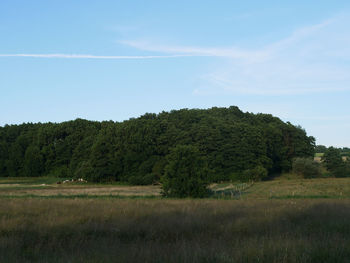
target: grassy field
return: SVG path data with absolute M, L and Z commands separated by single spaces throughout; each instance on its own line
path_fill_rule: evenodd
M 286 175 L 274 180 L 248 184 L 216 184 L 211 186 L 216 195 L 208 199 L 194 200 L 163 199 L 159 196 L 160 186 L 137 187 L 113 184 L 99 185 L 76 183 L 57 185 L 54 178 L 9 178 L 0 180 L 0 262 L 316 262 L 350 262 L 350 180 L 329 178 L 304 180 L 290 175 Z
M 325 153 L 315 153 L 315 157 L 322 157 L 324 154 Z
M 160 187 L 151 185 L 149 186 L 130 186 L 116 183 L 112 184 L 100 184 L 82 183 L 78 182 L 62 184 L 57 184 L 58 181 L 63 181 L 61 178 L 41 177 L 37 178 L 0 178 L 0 198 L 37 197 L 54 197 L 58 198 L 81 197 L 125 197 L 151 197 L 160 196 Z
M 0 262 L 318 262 L 349 262 L 350 254 L 349 242 L 350 234 L 350 203 L 346 200 L 245 200 L 134 200 L 58 199 L 54 200 L 32 199 L 10 199 L 0 203 Z
M 273 180 L 251 183 L 228 183 L 214 184 L 209 187 L 213 190 L 213 198 L 237 199 L 246 200 L 288 199 L 309 198 L 313 199 L 318 198 L 345 199 L 350 198 L 350 178 L 329 178 L 307 179 L 299 178 L 293 175 L 286 174 Z M 59 179 L 47 177 L 41 178 L 4 178 L 0 179 L 0 198 L 24 198 L 28 197 L 35 198 L 132 198 L 161 198 L 161 189 L 159 185 L 141 186 L 134 186 L 115 184 L 100 184 L 78 183 L 56 184 Z

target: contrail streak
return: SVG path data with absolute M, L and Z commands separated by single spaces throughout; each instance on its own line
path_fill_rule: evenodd
M 55 58 L 76 59 L 113 59 L 117 60 L 138 59 L 160 59 L 169 58 L 190 57 L 201 57 L 204 55 L 194 55 L 188 54 L 180 55 L 182 54 L 175 55 L 171 55 L 157 56 L 153 55 L 145 56 L 109 56 L 99 55 L 77 54 L 0 54 L 0 57 L 21 57 L 42 58 Z

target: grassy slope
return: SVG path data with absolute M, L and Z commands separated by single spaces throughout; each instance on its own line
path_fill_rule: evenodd
M 350 198 L 350 178 L 329 178 L 307 179 L 298 179 L 279 178 L 271 181 L 261 182 L 256 183 L 251 187 L 247 191 L 242 197 L 248 199 L 258 199 L 281 198 Z

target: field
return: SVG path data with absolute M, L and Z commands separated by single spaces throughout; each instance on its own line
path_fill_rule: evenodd
M 230 183 L 214 184 L 210 186 L 215 194 L 211 198 L 219 198 L 247 200 L 258 200 L 275 199 L 320 198 L 345 199 L 350 198 L 350 178 L 332 178 L 302 179 L 290 174 L 286 174 L 273 180 L 253 183 L 234 184 Z M 43 177 L 39 178 L 4 178 L 0 179 L 0 198 L 65 198 L 86 198 L 91 199 L 102 198 L 106 199 L 137 198 L 161 198 L 161 189 L 159 185 L 139 186 L 133 186 L 118 184 L 101 184 L 77 183 L 57 184 L 60 179 L 48 177 Z
M 76 183 L 57 184 L 57 182 L 62 180 L 55 178 L 43 177 L 41 178 L 16 178 L 0 179 L 0 197 L 7 198 L 23 198 L 28 197 L 51 198 L 82 198 L 87 197 L 87 198 L 110 197 L 110 198 L 117 197 L 145 197 L 160 196 L 160 186 L 129 186 L 118 184 L 102 184 Z
M 64 184 L 56 184 L 55 178 L 10 178 L 0 180 L 0 262 L 350 262 L 350 249 L 349 245 L 350 231 L 350 179 L 331 179 L 333 178 L 306 180 L 286 175 L 279 179 L 251 184 L 235 185 L 229 183 L 210 186 L 217 194 L 208 199 L 197 200 L 189 199 L 164 199 L 159 196 L 160 186 L 137 187 L 122 185 L 98 185 L 78 183 Z

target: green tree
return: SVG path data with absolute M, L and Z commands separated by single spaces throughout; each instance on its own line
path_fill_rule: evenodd
M 323 153 L 327 151 L 327 147 L 323 145 L 316 145 L 315 149 L 315 153 Z
M 341 151 L 338 149 L 333 147 L 329 147 L 324 154 L 321 159 L 323 162 L 325 166 L 330 172 L 334 171 L 339 167 L 342 165 L 343 161 L 342 162 Z
M 113 141 L 115 136 L 113 136 L 113 127 L 106 127 L 106 129 L 102 130 L 97 137 L 91 149 L 90 157 L 89 161 L 93 171 L 86 174 L 83 178 L 89 181 L 97 182 L 106 181 L 116 181 L 116 173 L 117 169 L 114 154 L 116 150 Z M 90 170 L 89 166 L 86 170 Z M 86 167 L 86 164 L 83 165 Z
M 163 193 L 163 195 L 167 197 L 177 197 L 182 198 L 189 197 L 200 198 L 208 195 L 208 191 L 207 187 L 208 183 L 208 169 L 206 161 L 200 154 L 198 148 L 192 146 L 179 145 L 172 149 L 170 153 L 167 157 L 168 164 L 165 168 L 165 175 L 161 178 Z
M 341 151 L 340 149 L 332 147 L 329 147 L 322 157 L 322 160 L 324 164 L 327 169 L 333 176 L 338 177 L 345 177 L 350 176 L 350 170 L 349 163 L 342 160 Z
M 169 154 L 169 150 L 179 145 L 192 145 L 198 148 L 201 155 L 205 156 L 210 170 L 210 182 L 229 180 L 233 174 L 245 174 L 249 177 L 253 177 L 257 174 L 264 175 L 264 168 L 271 174 L 290 169 L 292 161 L 295 157 L 312 157 L 314 153 L 314 139 L 306 134 L 301 127 L 286 123 L 277 118 L 267 114 L 260 114 L 244 113 L 236 107 L 222 108 L 215 107 L 207 110 L 193 109 L 185 109 L 155 114 L 148 114 L 119 123 L 111 121 L 95 122 L 78 119 L 61 123 L 43 123 L 0 126 L 0 176 L 24 176 L 30 165 L 28 161 L 29 155 L 25 156 L 29 147 L 38 147 L 41 153 L 43 165 L 41 175 L 48 175 L 68 177 L 84 175 L 94 181 L 112 180 L 145 184 L 157 182 L 165 174 L 165 157 Z M 343 154 L 349 150 L 344 148 Z M 26 173 L 34 175 L 38 173 Z
M 36 146 L 30 145 L 27 149 L 25 153 L 24 164 L 24 175 L 30 177 L 40 176 L 43 169 L 43 162 L 42 157 L 40 151 L 40 149 Z
M 312 178 L 321 177 L 322 175 L 320 164 L 316 162 L 311 158 L 294 158 L 292 166 L 293 172 L 304 177 L 305 178 Z

